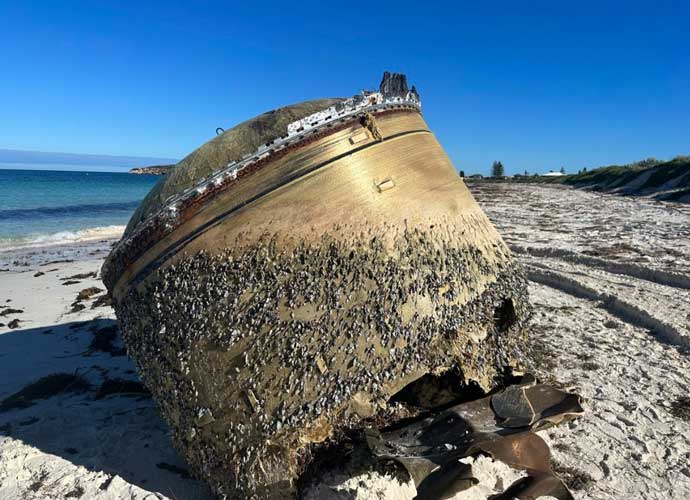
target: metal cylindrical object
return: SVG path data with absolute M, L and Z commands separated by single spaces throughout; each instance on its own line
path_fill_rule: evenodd
M 526 284 L 507 247 L 473 198 L 417 110 L 406 106 L 375 109 L 368 118 L 361 114 L 301 137 L 278 151 L 272 151 L 236 178 L 212 182 L 175 208 L 174 222 L 164 228 L 151 227 L 138 231 L 159 207 L 140 209 L 121 244 L 110 255 L 103 272 L 112 295 L 128 349 L 173 431 L 174 440 L 195 471 L 220 494 L 235 498 L 284 498 L 318 447 L 370 419 L 391 420 L 390 397 L 419 378 L 458 369 L 464 383 L 474 382 L 486 390 L 495 386 L 504 368 L 514 362 L 524 339 Z M 185 189 L 185 170 L 203 164 L 203 158 L 218 158 L 221 141 L 177 165 L 174 176 L 155 188 L 153 206 L 174 188 Z M 313 110 L 278 109 L 275 116 L 258 117 L 268 126 L 284 119 L 282 113 L 304 116 Z M 259 128 L 252 120 L 224 133 L 237 136 Z

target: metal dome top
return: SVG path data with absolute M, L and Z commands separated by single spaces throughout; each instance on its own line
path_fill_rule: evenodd
M 228 164 L 256 151 L 263 143 L 285 135 L 289 124 L 344 100 L 339 98 L 327 98 L 307 101 L 272 110 L 245 121 L 228 130 L 202 145 L 176 164 L 174 168 L 154 186 L 132 216 L 125 231 L 125 238 L 134 232 L 141 222 L 164 206 L 167 199 L 195 185 L 202 180 Z

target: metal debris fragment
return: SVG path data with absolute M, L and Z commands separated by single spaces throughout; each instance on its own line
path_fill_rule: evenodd
M 549 495 L 561 500 L 572 500 L 572 496 L 560 479 L 555 476 L 550 467 L 548 446 L 532 431 L 581 416 L 583 412 L 580 397 L 528 379 L 524 384 L 508 387 L 491 396 L 455 406 L 386 433 L 369 428 L 366 435 L 367 442 L 374 455 L 382 459 L 394 459 L 406 467 L 418 490 L 418 499 L 437 499 L 448 498 L 459 491 L 472 486 L 470 467 L 457 465 L 460 458 L 483 452 L 511 466 L 526 470 L 529 476 L 510 486 L 500 498 L 532 499 Z M 500 401 L 500 415 L 493 404 Z

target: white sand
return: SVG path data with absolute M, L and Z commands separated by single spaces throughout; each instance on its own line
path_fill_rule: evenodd
M 114 325 L 114 313 L 111 307 L 90 308 L 96 297 L 82 302 L 87 308 L 74 314 L 69 311 L 79 291 L 91 287 L 105 288 L 98 278 L 79 279 L 79 283 L 65 286 L 63 278 L 84 273 L 99 272 L 107 245 L 93 257 L 82 251 L 87 260 L 41 266 L 42 261 L 55 259 L 56 253 L 20 256 L 24 271 L 0 272 L 0 305 L 25 311 L 0 318 L 0 368 L 0 401 L 42 377 L 56 373 L 78 373 L 91 383 L 93 390 L 78 394 L 61 394 L 38 402 L 29 408 L 0 412 L 0 499 L 55 499 L 72 498 L 95 499 L 211 499 L 204 486 L 195 480 L 184 477 L 187 465 L 172 448 L 167 428 L 159 416 L 150 398 L 114 395 L 95 400 L 96 389 L 107 379 L 138 380 L 133 365 L 126 356 L 114 356 L 100 351 L 88 352 L 94 330 Z M 16 318 L 21 320 L 19 328 L 10 330 L 7 323 Z M 62 248 L 58 257 L 76 252 Z M 39 271 L 46 274 L 33 277 Z
M 679 397 L 687 396 L 690 379 L 688 347 L 690 316 L 690 207 L 544 186 L 484 184 L 471 186 L 485 210 L 516 251 L 534 280 L 530 289 L 535 308 L 531 337 L 540 348 L 538 375 L 572 388 L 586 398 L 587 416 L 568 425 L 540 433 L 551 445 L 557 469 L 572 487 L 577 499 L 690 499 L 690 422 L 673 414 L 673 406 Z M 203 485 L 185 476 L 186 464 L 171 447 L 167 429 L 150 398 L 115 394 L 95 400 L 96 390 L 107 378 L 138 379 L 128 358 L 88 349 L 96 330 L 114 325 L 111 307 L 91 308 L 94 298 L 82 302 L 87 308 L 76 313 L 69 312 L 79 290 L 94 286 L 104 288 L 98 278 L 79 279 L 80 283 L 66 286 L 61 278 L 98 270 L 109 242 L 0 255 L 0 285 L 0 305 L 25 311 L 0 318 L 0 401 L 41 377 L 54 373 L 80 373 L 94 388 L 81 394 L 61 393 L 26 408 L 0 412 L 0 498 L 38 499 L 73 498 L 96 499 L 211 499 Z M 367 499 L 371 498 L 412 499 L 415 486 L 372 472 L 351 479 L 332 471 L 311 492 L 310 498 Z M 473 464 L 481 485 L 455 496 L 455 500 L 479 500 L 506 487 L 521 474 L 483 457 Z M 76 258 L 80 260 L 41 266 L 41 262 Z M 16 330 L 6 327 L 15 318 L 22 320 Z
M 494 185 L 482 184 L 470 186 L 477 199 L 510 244 L 517 247 L 531 277 L 549 285 L 533 283 L 529 289 L 535 310 L 531 333 L 535 344 L 542 347 L 544 373 L 587 398 L 587 416 L 566 426 L 550 430 L 545 437 L 565 477 L 575 484 L 576 499 L 690 499 L 690 421 L 674 415 L 671 409 L 678 398 L 689 396 L 690 374 L 690 206 L 593 193 L 568 188 L 512 184 Z

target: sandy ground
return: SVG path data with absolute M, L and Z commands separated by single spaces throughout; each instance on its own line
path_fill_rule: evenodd
M 540 434 L 551 444 L 555 467 L 580 499 L 690 499 L 690 402 L 687 398 L 690 376 L 690 207 L 547 186 L 480 183 L 469 187 L 524 265 L 532 282 L 530 289 L 535 312 L 532 322 L 533 347 L 530 357 L 534 370 L 543 379 L 574 390 L 586 398 L 586 417 Z M 97 306 L 102 290 L 74 304 L 80 291 L 103 287 L 97 273 L 111 242 L 103 241 L 80 246 L 58 247 L 0 256 L 0 498 L 38 499 L 71 498 L 118 499 L 211 499 L 203 485 L 189 477 L 185 463 L 171 447 L 168 432 L 148 394 L 142 392 L 133 365 L 123 353 L 110 306 Z M 309 499 L 413 498 L 414 486 L 374 472 L 348 479 L 335 471 L 309 492 Z M 473 466 L 481 485 L 456 496 L 454 500 L 478 500 L 500 491 L 520 474 L 482 457 Z M 51 373 L 84 381 L 56 391 L 45 383 L 20 399 L 5 399 Z
M 0 274 L 0 401 L 43 377 L 53 374 L 79 375 L 88 382 L 89 387 L 69 387 L 51 392 L 50 388 L 26 408 L 0 408 L 0 499 L 135 499 L 208 500 L 212 498 L 203 485 L 189 477 L 184 461 L 172 448 L 168 431 L 148 394 L 143 393 L 133 366 L 122 350 L 119 336 L 113 334 L 115 325 L 113 308 L 107 306 L 93 307 L 104 294 L 102 290 L 80 302 L 84 309 L 70 313 L 79 293 L 92 287 L 103 289 L 98 273 L 110 242 L 78 248 L 54 248 L 44 251 L 0 256 L 0 269 L 13 269 Z M 16 328 L 10 330 L 9 323 L 15 319 L 21 320 Z M 3 311 L 21 310 L 2 316 Z
M 690 353 L 690 206 L 601 194 L 565 188 L 533 185 L 480 183 L 469 185 L 474 195 L 526 267 L 535 314 L 532 322 L 533 358 L 539 375 L 572 389 L 587 399 L 586 417 L 546 433 L 557 466 L 580 499 L 690 499 Z

